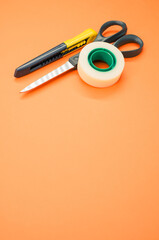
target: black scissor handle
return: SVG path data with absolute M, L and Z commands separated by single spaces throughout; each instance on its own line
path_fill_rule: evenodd
M 125 23 L 121 21 L 113 20 L 114 21 L 109 21 L 105 23 L 102 25 L 96 38 L 94 41 L 101 41 L 110 43 L 114 42 L 118 39 L 125 35 L 127 31 L 127 27 Z M 106 37 L 103 36 L 103 32 L 107 29 L 112 26 L 115 26 L 113 25 L 117 25 L 122 27 L 122 29 L 118 32 L 110 36 Z
M 125 51 L 121 51 L 124 57 L 126 58 L 130 58 L 136 56 L 140 54 L 143 48 L 143 43 L 142 39 L 137 36 L 132 34 L 127 34 L 129 35 L 126 35 L 117 40 L 113 45 L 118 48 L 121 46 L 122 46 L 128 43 L 137 43 L 139 46 L 139 48 L 133 50 Z

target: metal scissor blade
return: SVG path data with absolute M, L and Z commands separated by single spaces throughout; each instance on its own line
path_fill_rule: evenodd
M 26 87 L 22 90 L 19 92 L 26 92 L 36 88 L 37 87 L 49 81 L 50 80 L 51 80 L 61 74 L 71 69 L 75 68 L 68 60 L 66 63 L 49 73 L 36 81 L 32 83 Z

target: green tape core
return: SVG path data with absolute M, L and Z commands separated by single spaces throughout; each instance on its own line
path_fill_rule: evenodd
M 93 50 L 89 53 L 88 57 L 88 61 L 91 66 L 96 70 L 100 71 L 101 72 L 106 72 L 111 70 L 115 67 L 116 63 L 116 58 L 114 54 L 109 50 L 102 48 L 97 48 Z M 107 68 L 99 68 L 93 64 L 94 61 L 102 61 L 108 64 L 110 66 Z

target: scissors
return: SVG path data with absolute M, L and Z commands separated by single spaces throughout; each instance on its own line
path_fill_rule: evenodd
M 109 21 L 103 24 L 100 29 L 94 41 L 94 42 L 98 41 L 110 43 L 113 43 L 114 46 L 118 48 L 128 43 L 137 43 L 139 47 L 136 49 L 131 50 L 127 51 L 121 51 L 125 59 L 126 58 L 130 58 L 136 56 L 140 54 L 143 48 L 143 43 L 142 39 L 135 35 L 131 34 L 126 35 L 127 30 L 127 26 L 124 22 L 120 21 L 112 20 L 114 21 Z M 34 89 L 43 84 L 68 71 L 72 69 L 77 69 L 77 67 L 79 56 L 80 53 L 77 54 L 69 58 L 67 62 L 51 72 L 40 78 L 26 87 L 22 90 L 19 92 L 26 92 Z M 110 27 L 115 25 L 119 25 L 122 29 L 116 33 L 110 36 L 104 37 L 103 33 Z

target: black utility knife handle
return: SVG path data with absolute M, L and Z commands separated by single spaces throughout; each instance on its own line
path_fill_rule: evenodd
M 66 49 L 67 49 L 67 47 L 65 43 L 62 43 L 57 46 L 51 49 L 35 58 L 22 65 L 15 70 L 14 76 L 18 78 L 28 74 L 42 67 L 63 57 L 63 54 L 61 52 Z

